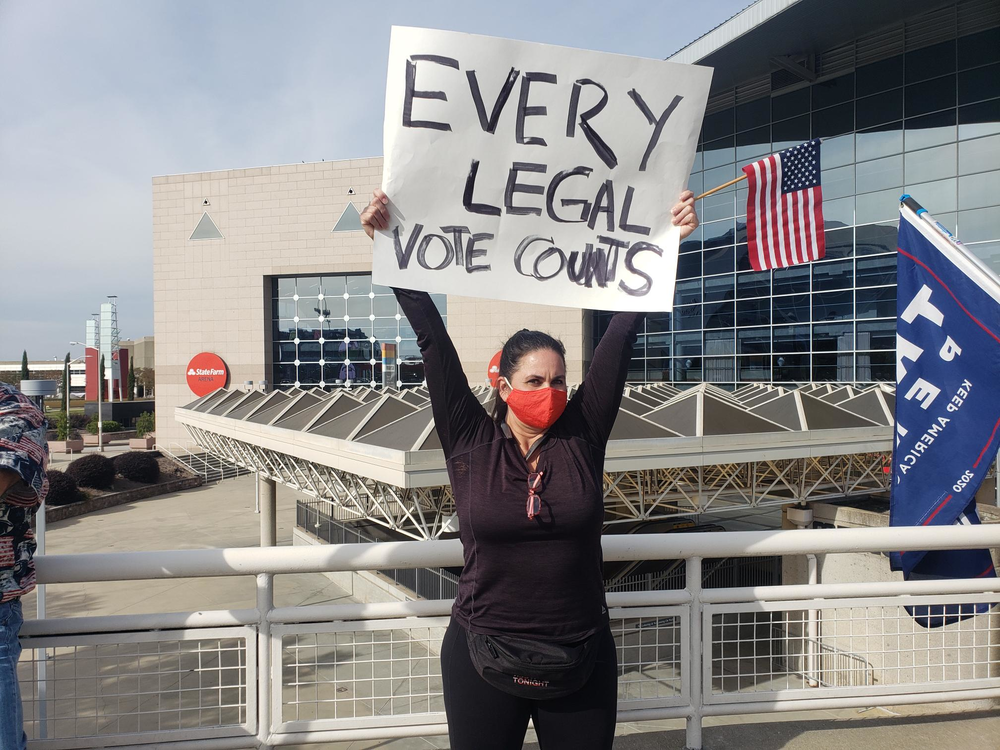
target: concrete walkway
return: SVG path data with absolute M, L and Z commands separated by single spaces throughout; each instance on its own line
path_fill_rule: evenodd
M 778 715 L 705 719 L 704 741 L 705 750 L 778 750 L 841 750 L 845 748 L 917 750 L 934 747 L 955 747 L 964 750 L 1000 750 L 1000 711 L 936 715 L 934 707 L 914 707 L 786 713 Z M 46 537 L 47 554 L 257 546 L 259 542 L 259 517 L 255 512 L 254 477 L 240 478 L 140 501 L 51 524 Z M 207 609 L 250 608 L 254 606 L 254 581 L 249 577 L 211 579 L 122 582 L 109 584 L 49 585 L 47 595 L 48 617 L 189 611 Z M 614 750 L 679 750 L 684 747 L 683 720 L 619 724 Z M 275 597 L 278 607 L 351 600 L 348 595 L 320 573 L 276 576 Z M 450 747 L 446 737 L 433 737 L 302 746 L 332 750 L 423 750 Z M 295 492 L 278 486 L 278 544 L 289 545 L 295 522 Z M 35 616 L 35 596 L 24 598 L 26 619 Z M 56 456 L 52 468 L 63 468 L 72 457 Z M 532 731 L 525 742 L 535 742 Z

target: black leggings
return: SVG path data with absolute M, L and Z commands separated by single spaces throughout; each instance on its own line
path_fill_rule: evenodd
M 521 750 L 530 717 L 533 723 L 541 750 L 611 750 L 615 729 L 617 701 L 617 650 L 609 627 L 603 635 L 594 671 L 586 684 L 578 691 L 565 697 L 546 700 L 534 700 L 513 696 L 490 685 L 477 672 L 470 656 L 465 629 L 453 619 L 443 639 L 441 656 L 444 698 L 452 750 Z

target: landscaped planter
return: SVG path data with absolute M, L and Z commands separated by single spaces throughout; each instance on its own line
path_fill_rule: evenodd
M 57 440 L 48 442 L 50 454 L 59 453 L 71 454 L 81 452 L 84 447 L 84 438 L 61 441 Z M 96 440 L 94 444 L 96 445 Z
M 154 447 L 155 441 L 155 436 L 146 436 L 140 438 L 134 437 L 129 439 L 129 448 L 133 450 L 150 450 Z
M 134 438 L 137 433 L 133 430 L 129 431 L 111 432 L 103 432 L 103 441 L 105 445 L 113 441 L 119 441 Z M 92 446 L 98 445 L 98 435 L 93 435 L 88 433 L 84 435 L 85 445 Z

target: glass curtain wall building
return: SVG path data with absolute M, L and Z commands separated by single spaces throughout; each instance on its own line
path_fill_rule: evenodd
M 748 259 L 745 182 L 700 201 L 701 228 L 681 245 L 673 312 L 648 315 L 629 373 L 632 381 L 667 381 L 681 386 L 706 381 L 730 388 L 753 381 L 789 384 L 816 381 L 869 383 L 895 380 L 896 232 L 899 195 L 908 192 L 994 269 L 1000 270 L 1000 5 L 971 1 L 951 5 L 802 60 L 816 79 L 809 82 L 782 68 L 710 99 L 689 186 L 697 194 L 740 176 L 742 165 L 812 138 L 820 138 L 827 256 L 820 262 L 769 272 L 753 272 Z M 594 313 L 595 341 L 605 332 L 611 313 Z
M 397 347 L 397 387 L 422 384 L 424 378 L 423 367 L 414 331 L 399 308 L 390 288 L 372 284 L 371 274 L 277 277 L 271 279 L 272 295 L 273 384 L 278 388 L 303 387 L 325 387 L 382 386 L 382 343 L 395 343 Z M 446 295 L 431 295 L 447 323 Z

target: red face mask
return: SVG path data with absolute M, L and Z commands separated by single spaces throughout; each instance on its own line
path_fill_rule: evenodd
M 508 406 L 519 420 L 525 424 L 536 429 L 548 429 L 561 416 L 567 405 L 567 391 L 549 387 L 532 390 L 518 390 L 512 388 L 506 402 Z

